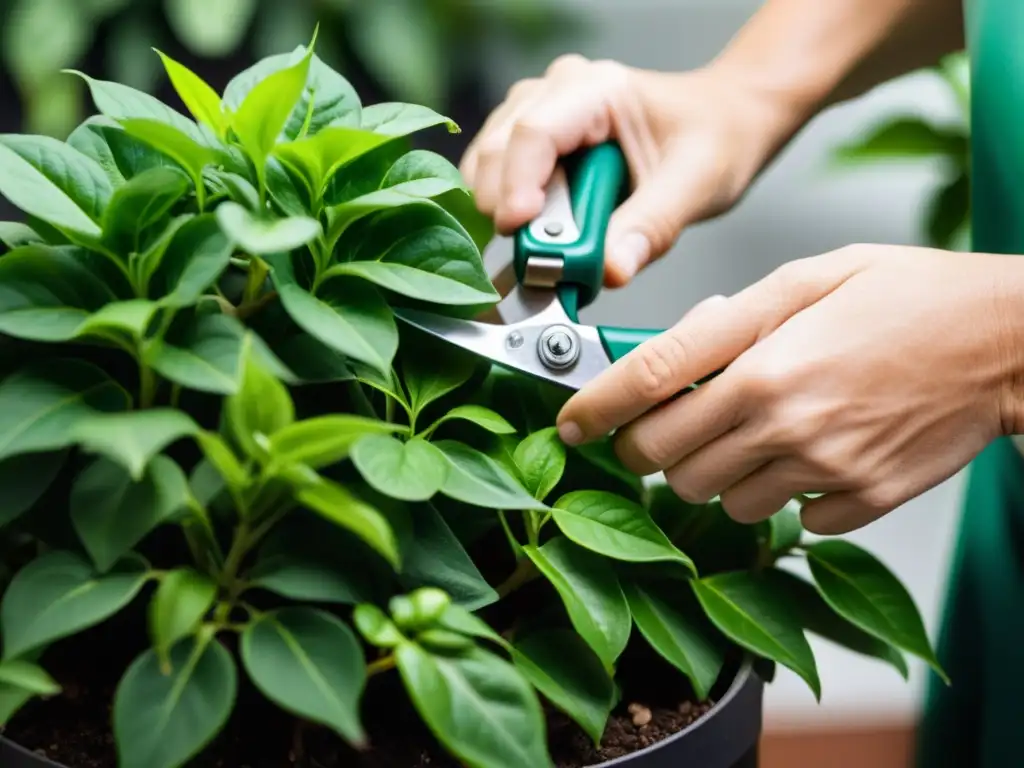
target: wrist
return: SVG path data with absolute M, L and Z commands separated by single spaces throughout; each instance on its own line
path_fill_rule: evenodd
M 1001 428 L 1004 435 L 1024 435 L 1024 256 L 1003 256 L 1004 268 L 995 285 L 996 298 L 995 305 L 996 330 L 993 335 L 1000 374 L 1000 396 L 999 403 Z

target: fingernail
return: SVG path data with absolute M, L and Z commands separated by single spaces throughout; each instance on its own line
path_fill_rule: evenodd
M 567 445 L 574 446 L 581 442 L 583 438 L 583 433 L 579 426 L 574 422 L 566 422 L 558 426 L 558 431 L 561 441 Z
M 634 232 L 624 236 L 614 245 L 611 255 L 612 259 L 628 279 L 634 277 L 648 261 L 650 257 L 651 246 L 647 237 L 643 234 Z

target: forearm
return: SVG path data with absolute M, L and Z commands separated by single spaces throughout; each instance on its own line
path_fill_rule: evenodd
M 860 94 L 878 84 L 902 74 L 937 62 L 944 54 L 963 47 L 962 0 L 768 0 L 711 65 L 733 77 L 770 102 L 786 116 L 780 123 L 782 142 L 824 107 Z

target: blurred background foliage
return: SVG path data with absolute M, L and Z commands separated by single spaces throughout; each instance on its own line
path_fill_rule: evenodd
M 839 167 L 861 166 L 868 163 L 906 161 L 924 159 L 938 161 L 943 165 L 944 179 L 928 201 L 923 222 L 922 237 L 927 244 L 937 248 L 967 250 L 970 244 L 970 89 L 968 57 L 963 51 L 947 57 L 930 71 L 939 78 L 949 92 L 957 107 L 957 117 L 949 122 L 938 122 L 915 115 L 899 116 L 889 119 L 874 127 L 862 137 L 838 147 L 832 158 Z
M 581 20 L 566 18 L 567 12 L 548 0 L 0 0 L 0 28 L 4 70 L 0 85 L 0 129 L 64 136 L 84 117 L 87 106 L 81 80 L 59 73 L 64 68 L 82 69 L 94 77 L 115 80 L 176 103 L 153 48 L 160 48 L 200 73 L 219 91 L 233 74 L 263 56 L 289 51 L 306 40 L 319 21 L 318 56 L 350 78 L 366 102 L 393 100 L 417 102 L 448 113 L 470 133 L 489 108 L 475 73 L 483 66 L 488 46 L 496 42 L 521 46 L 543 45 L 555 36 L 564 40 L 569 21 L 578 30 Z M 459 151 L 449 143 L 446 154 Z

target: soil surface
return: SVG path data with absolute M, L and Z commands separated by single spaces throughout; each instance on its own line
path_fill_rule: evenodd
M 296 723 L 268 704 L 247 682 L 240 669 L 238 705 L 224 732 L 201 755 L 189 763 L 189 768 L 459 768 L 459 764 L 439 747 L 413 711 L 394 671 L 369 682 L 362 711 L 372 746 L 362 753 L 355 752 L 327 729 Z M 84 671 L 80 660 L 90 656 L 77 654 L 70 658 L 45 659 L 46 666 L 64 687 L 64 693 L 49 701 L 32 703 L 18 714 L 2 734 L 26 748 L 70 768 L 118 768 L 111 729 L 111 705 L 116 681 L 127 662 L 110 656 Z M 584 768 L 638 751 L 680 731 L 709 710 L 711 703 L 697 704 L 680 698 L 680 679 L 659 666 L 652 674 L 628 678 L 662 682 L 633 686 L 613 714 L 598 749 L 577 725 L 557 711 L 547 711 L 550 750 L 557 768 Z M 674 695 L 665 690 L 664 679 L 671 678 Z

